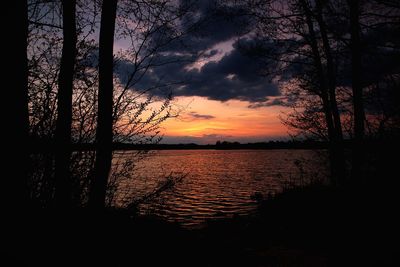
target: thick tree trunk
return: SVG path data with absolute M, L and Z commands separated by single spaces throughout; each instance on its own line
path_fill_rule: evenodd
M 3 86 L 3 92 L 10 96 L 4 98 L 8 109 L 4 110 L 3 117 L 5 120 L 3 122 L 4 131 L 8 137 L 3 140 L 9 144 L 10 152 L 4 152 L 6 160 L 5 169 L 3 171 L 4 183 L 2 187 L 3 196 L 7 197 L 7 207 L 18 213 L 22 209 L 26 208 L 29 203 L 28 188 L 28 176 L 30 164 L 29 155 L 29 132 L 28 91 L 28 72 L 27 49 L 28 27 L 28 18 L 27 1 L 22 0 L 18 1 L 5 1 L 2 13 L 2 21 L 4 43 L 5 47 L 2 48 L 3 60 L 4 65 L 2 82 Z
M 115 24 L 117 4 L 118 0 L 103 0 L 102 8 L 100 32 L 99 59 L 99 82 L 98 105 L 98 113 L 96 137 L 96 157 L 94 175 L 91 186 L 89 204 L 92 209 L 100 209 L 104 208 L 108 178 L 111 166 L 112 156 L 112 147 L 113 133 L 112 129 L 113 123 L 112 117 L 113 99 L 113 48 Z
M 76 54 L 76 44 L 77 40 L 75 12 L 76 8 L 76 0 L 62 0 L 63 20 L 63 45 L 61 62 L 58 85 L 58 104 L 57 109 L 58 113 L 56 125 L 56 142 L 55 165 L 56 190 L 55 194 L 57 207 L 67 207 L 72 205 L 72 183 L 70 171 L 71 149 L 71 135 L 72 113 L 72 100 L 73 86 L 74 70 Z
M 365 117 L 363 101 L 363 96 L 361 80 L 361 57 L 360 24 L 359 22 L 360 4 L 359 0 L 349 0 L 350 14 L 350 24 L 351 42 L 352 78 L 353 104 L 354 130 L 354 139 L 353 160 L 352 173 L 353 179 L 359 180 L 361 173 L 361 166 L 363 159 L 362 144 L 364 137 L 364 123 Z
M 316 0 L 316 7 L 317 9 L 316 13 L 316 17 L 320 31 L 323 47 L 324 53 L 326 58 L 327 80 L 329 95 L 329 99 L 333 120 L 335 131 L 335 144 L 333 144 L 335 152 L 336 163 L 338 184 L 343 184 L 346 175 L 345 166 L 344 148 L 343 139 L 343 133 L 339 110 L 338 107 L 336 97 L 336 76 L 335 65 L 332 54 L 331 50 L 331 46 L 329 40 L 325 22 L 323 18 L 322 7 L 321 0 Z
M 333 117 L 332 106 L 330 97 L 329 92 L 329 81 L 323 67 L 321 55 L 319 51 L 316 35 L 314 28 L 313 20 L 312 19 L 313 15 L 306 1 L 304 0 L 299 0 L 305 13 L 308 32 L 309 44 L 312 51 L 314 64 L 316 69 L 319 82 L 320 90 L 320 96 L 322 101 L 324 114 L 327 127 L 329 142 L 329 155 L 331 174 L 331 184 L 335 185 L 339 185 L 342 178 L 341 175 L 343 175 L 342 164 L 343 159 L 340 154 L 338 148 L 338 137 Z

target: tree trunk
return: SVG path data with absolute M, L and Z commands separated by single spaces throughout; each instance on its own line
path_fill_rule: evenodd
M 67 207 L 72 205 L 72 181 L 70 172 L 71 148 L 71 135 L 72 113 L 72 100 L 73 86 L 74 70 L 76 54 L 76 46 L 77 40 L 75 12 L 76 6 L 76 0 L 62 0 L 63 20 L 63 43 L 61 63 L 58 84 L 58 104 L 57 109 L 58 113 L 56 125 L 56 137 L 55 169 L 56 189 L 55 194 L 56 200 L 57 207 Z
M 332 106 L 329 95 L 329 82 L 325 73 L 320 52 L 319 52 L 317 40 L 312 19 L 312 13 L 306 1 L 304 0 L 300 0 L 300 3 L 305 13 L 307 26 L 309 35 L 309 44 L 312 51 L 314 64 L 316 69 L 319 82 L 320 90 L 320 95 L 323 105 L 324 114 L 328 132 L 329 144 L 329 155 L 331 174 L 331 184 L 338 185 L 342 175 L 341 170 L 341 163 L 340 163 L 343 159 L 338 152 L 337 142 L 338 138 L 333 118 L 332 110 Z
M 21 1 L 4 1 L 5 7 L 2 11 L 2 21 L 4 43 L 5 47 L 2 49 L 4 66 L 2 83 L 3 85 L 3 94 L 10 95 L 3 100 L 7 103 L 7 111 L 3 113 L 5 120 L 3 123 L 4 131 L 8 137 L 3 140 L 9 144 L 10 151 L 6 153 L 6 170 L 3 170 L 4 182 L 2 195 L 7 197 L 7 208 L 19 213 L 21 209 L 25 209 L 29 203 L 28 184 L 28 176 L 30 164 L 29 155 L 29 122 L 28 99 L 28 69 L 27 50 L 28 28 L 28 16 L 27 1 L 19 0 Z
M 113 99 L 113 48 L 115 24 L 117 4 L 118 0 L 103 0 L 102 8 L 100 32 L 99 57 L 99 82 L 98 105 L 98 112 L 96 136 L 96 159 L 94 169 L 94 175 L 91 186 L 89 204 L 92 209 L 100 209 L 104 208 L 108 178 L 111 166 L 112 157 L 113 123 L 112 117 Z
M 337 105 L 336 94 L 336 79 L 335 64 L 332 55 L 331 48 L 322 11 L 323 11 L 322 6 L 321 0 L 317 0 L 316 3 L 317 10 L 316 17 L 320 31 L 323 47 L 324 53 L 326 58 L 327 74 L 327 80 L 329 95 L 329 100 L 331 108 L 335 130 L 335 142 L 334 147 L 337 160 L 337 184 L 343 184 L 346 175 L 345 166 L 344 148 L 343 139 L 343 133 L 339 110 Z
M 352 168 L 352 178 L 357 180 L 360 178 L 361 167 L 363 155 L 362 150 L 362 142 L 364 138 L 364 123 L 365 117 L 363 101 L 363 96 L 361 80 L 361 55 L 360 26 L 359 22 L 360 4 L 359 0 L 348 1 L 350 9 L 350 24 L 351 42 L 352 78 L 353 103 L 354 131 L 353 165 Z

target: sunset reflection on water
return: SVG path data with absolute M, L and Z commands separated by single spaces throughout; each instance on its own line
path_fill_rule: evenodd
M 170 172 L 177 176 L 187 174 L 187 176 L 172 189 L 162 193 L 157 201 L 140 206 L 140 211 L 164 218 L 169 221 L 177 222 L 187 227 L 199 227 L 208 220 L 250 214 L 255 211 L 257 202 L 252 196 L 256 194 L 265 196 L 280 190 L 288 180 L 298 179 L 301 175 L 300 173 L 299 162 L 305 173 L 312 176 L 323 175 L 323 168 L 315 151 L 305 150 L 162 150 L 156 152 L 148 158 L 140 162 L 135 171 L 135 177 L 128 186 L 134 188 L 135 194 L 144 194 L 153 188 Z

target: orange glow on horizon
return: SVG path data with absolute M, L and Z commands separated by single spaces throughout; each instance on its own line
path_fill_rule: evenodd
M 163 123 L 164 135 L 169 136 L 183 136 L 202 137 L 212 135 L 235 138 L 254 137 L 280 137 L 287 136 L 287 129 L 281 122 L 279 117 L 286 108 L 279 106 L 261 107 L 256 109 L 248 107 L 249 103 L 245 101 L 233 100 L 222 102 L 213 100 L 209 100 L 203 97 L 179 97 L 174 100 L 176 104 L 187 107 L 180 113 L 179 118 L 172 118 Z

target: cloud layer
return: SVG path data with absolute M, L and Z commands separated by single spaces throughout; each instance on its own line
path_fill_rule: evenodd
M 252 103 L 266 103 L 270 96 L 274 97 L 281 95 L 277 85 L 261 75 L 263 65 L 254 58 L 243 54 L 239 46 L 248 39 L 242 36 L 249 23 L 248 18 L 240 17 L 227 19 L 216 11 L 210 11 L 216 1 L 201 1 L 193 12 L 198 21 L 202 21 L 194 32 L 190 32 L 181 39 L 164 47 L 157 59 L 160 66 L 153 68 L 144 75 L 141 80 L 133 85 L 133 90 L 144 90 L 157 84 L 170 83 L 179 83 L 179 85 L 171 86 L 173 96 L 199 96 L 218 101 L 239 100 L 248 101 Z M 129 61 L 119 63 L 117 74 L 122 84 L 128 82 L 127 74 L 135 68 Z M 156 89 L 151 92 L 156 95 L 165 95 L 165 90 Z M 162 65 L 162 63 L 172 61 L 181 63 Z M 202 62 L 196 68 L 196 63 Z

